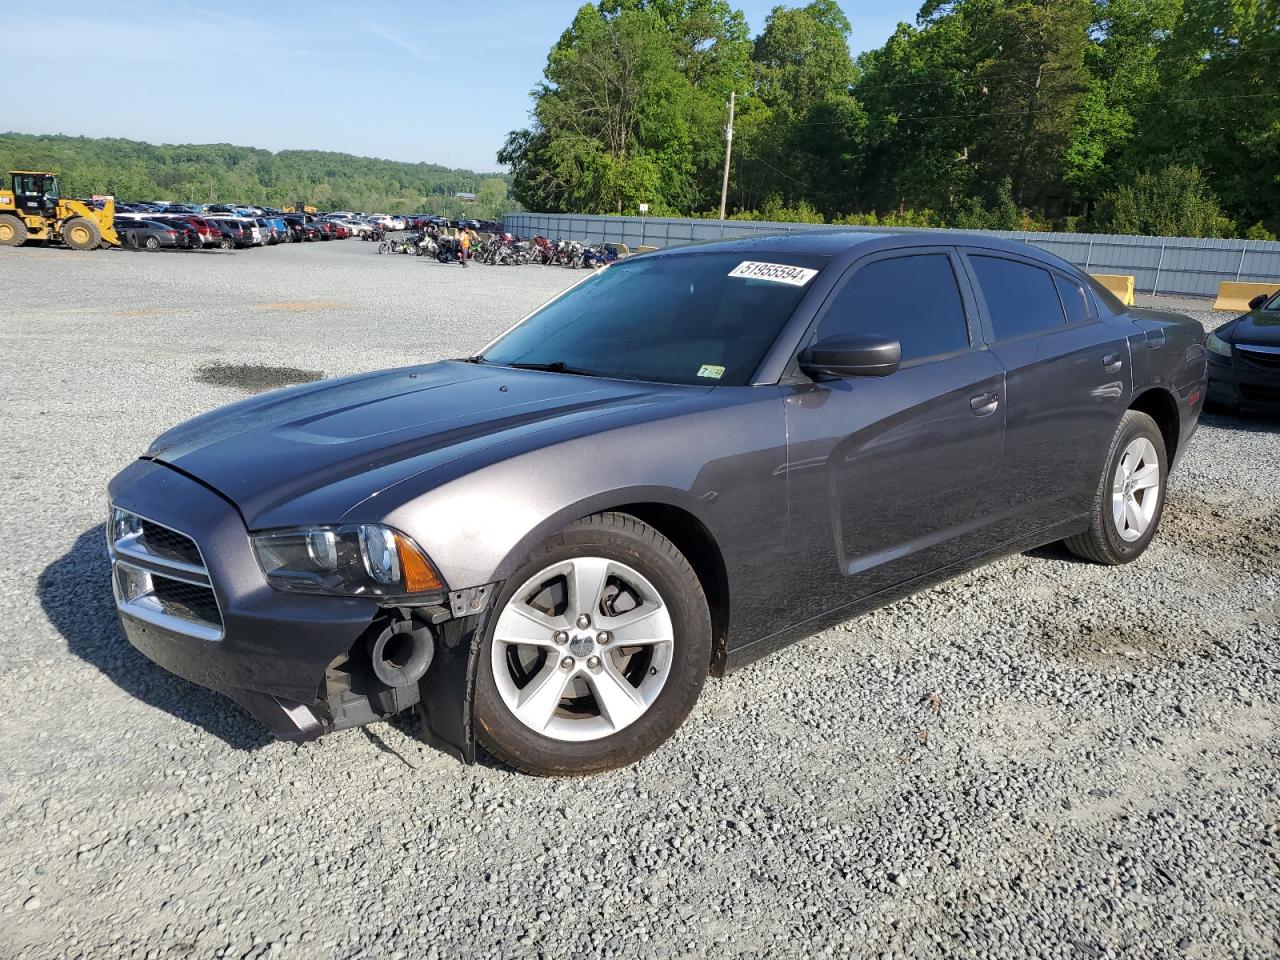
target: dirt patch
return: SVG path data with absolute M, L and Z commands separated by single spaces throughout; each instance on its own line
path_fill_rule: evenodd
M 291 301 L 287 302 L 273 302 L 256 304 L 254 309 L 293 312 L 299 312 L 333 310 L 341 308 L 345 305 L 337 301 Z
M 1255 566 L 1264 570 L 1273 570 L 1280 559 L 1280 516 L 1270 503 L 1251 504 L 1240 498 L 1217 503 L 1190 491 L 1179 491 L 1170 495 L 1162 517 L 1162 533 L 1177 545 L 1186 547 L 1196 558 L 1235 577 Z
M 324 372 L 296 368 L 260 365 L 215 363 L 199 368 L 195 379 L 199 382 L 217 386 L 230 387 L 251 392 L 261 392 L 287 386 L 318 381 L 324 378 Z

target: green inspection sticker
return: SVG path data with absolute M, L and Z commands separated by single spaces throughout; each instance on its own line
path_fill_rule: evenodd
M 704 364 L 698 370 L 697 376 L 701 378 L 720 379 L 723 375 L 725 371 L 725 367 L 720 365 Z

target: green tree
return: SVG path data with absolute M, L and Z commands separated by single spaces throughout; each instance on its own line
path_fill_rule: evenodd
M 1198 237 L 1230 236 L 1234 231 L 1234 223 L 1223 215 L 1217 198 L 1199 168 L 1174 165 L 1155 171 L 1142 171 L 1129 183 L 1122 184 L 1103 196 L 1100 206 L 1099 225 L 1106 233 Z
M 686 119 L 691 87 L 678 68 L 666 25 L 652 9 L 629 5 L 607 15 L 597 7 L 584 5 L 549 55 L 543 82 L 534 92 L 533 127 L 510 134 L 498 160 L 512 165 L 514 196 L 530 207 L 549 211 L 570 210 L 593 213 L 634 213 L 640 202 L 648 202 L 655 213 L 686 209 L 695 195 L 691 141 Z

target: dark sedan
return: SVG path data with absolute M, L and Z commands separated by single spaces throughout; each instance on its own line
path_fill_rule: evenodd
M 1270 296 L 1261 295 L 1249 303 L 1252 311 L 1225 324 L 1209 334 L 1207 341 L 1209 356 L 1209 401 L 1217 407 L 1227 409 L 1254 408 L 1270 411 L 1280 411 L 1280 291 Z
M 478 738 L 492 754 L 529 773 L 579 774 L 629 763 L 661 744 L 693 708 L 708 672 L 719 675 L 818 630 L 1004 555 L 1056 541 L 1096 563 L 1122 564 L 1140 557 L 1158 529 L 1168 472 L 1188 446 L 1203 403 L 1206 364 L 1201 325 L 1179 315 L 1127 308 L 1070 264 L 1020 243 L 964 235 L 831 232 L 697 245 L 623 260 L 573 286 L 472 357 L 319 382 L 243 401 L 173 428 L 111 482 L 109 534 L 117 608 L 130 642 L 167 669 L 233 697 L 281 736 L 301 740 L 420 707 L 426 737 L 470 761 Z
M 178 247 L 180 234 L 178 229 L 173 225 L 159 222 L 132 218 L 115 218 L 113 225 L 122 245 L 129 248 L 154 250 Z

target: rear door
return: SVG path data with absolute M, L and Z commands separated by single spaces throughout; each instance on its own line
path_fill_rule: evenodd
M 973 248 L 962 251 L 983 309 L 985 332 L 993 354 L 1004 365 L 1006 393 L 1006 489 L 1010 498 L 1007 506 L 1022 533 L 1030 534 L 1085 513 L 1097 488 L 1105 455 L 1131 392 L 1131 368 L 1127 324 L 1098 316 L 1079 279 L 1034 260 L 1011 253 Z
M 955 252 L 945 247 L 918 247 L 875 256 L 856 263 L 823 304 L 812 341 L 840 334 L 875 333 L 900 339 L 903 351 L 901 368 L 887 377 L 861 377 L 815 382 L 799 375 L 785 388 L 788 436 L 788 489 L 793 560 L 806 586 L 785 599 L 794 623 L 872 595 L 967 558 L 993 545 L 993 512 L 1003 500 L 1004 370 L 983 344 L 971 293 Z

